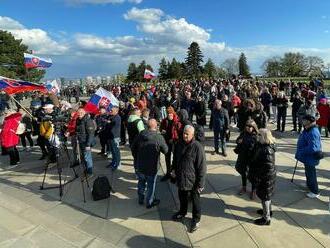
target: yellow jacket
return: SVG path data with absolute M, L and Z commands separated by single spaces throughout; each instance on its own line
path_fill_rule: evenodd
M 52 134 L 53 134 L 54 130 L 53 126 L 52 126 L 51 122 L 47 121 L 44 121 L 40 123 L 40 135 L 46 138 L 47 139 L 49 139 Z

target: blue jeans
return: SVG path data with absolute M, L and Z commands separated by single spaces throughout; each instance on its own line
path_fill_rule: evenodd
M 91 171 L 93 169 L 93 165 L 92 154 L 91 150 L 87 150 L 85 149 L 81 151 L 81 152 L 83 156 L 87 171 Z
M 121 159 L 119 146 L 120 140 L 120 138 L 115 138 L 110 140 L 110 148 L 112 156 L 112 160 L 111 165 L 113 168 L 118 168 L 120 165 L 120 161 Z
M 221 130 L 214 130 L 214 145 L 215 151 L 219 151 L 219 139 L 221 142 L 221 146 L 222 152 L 225 152 L 226 151 L 226 147 L 225 132 L 222 128 Z
M 317 194 L 319 193 L 317 178 L 316 173 L 316 167 L 314 166 L 306 165 L 305 163 L 305 170 L 306 180 L 307 186 L 312 193 Z
M 155 190 L 156 184 L 157 175 L 153 176 L 147 176 L 139 172 L 137 173 L 138 181 L 138 194 L 139 200 L 143 200 L 144 199 L 146 186 L 147 185 L 146 199 L 147 205 L 151 205 L 154 199 Z

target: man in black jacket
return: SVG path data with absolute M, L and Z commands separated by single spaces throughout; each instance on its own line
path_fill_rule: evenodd
M 157 132 L 157 121 L 154 119 L 150 119 L 148 122 L 148 130 L 142 131 L 139 135 L 135 140 L 131 146 L 132 152 L 135 156 L 136 160 L 138 183 L 138 191 L 139 203 L 140 205 L 144 204 L 145 189 L 147 183 L 147 191 L 146 202 L 147 208 L 151 208 L 159 204 L 160 200 L 154 198 L 155 188 L 156 184 L 157 172 L 159 168 L 159 161 L 160 151 L 165 155 L 168 151 L 168 147 L 162 135 Z
M 201 215 L 200 194 L 204 189 L 206 173 L 205 153 L 202 145 L 194 139 L 194 134 L 195 130 L 193 126 L 187 124 L 184 129 L 183 138 L 175 147 L 173 162 L 173 166 L 172 177 L 176 178 L 180 203 L 180 210 L 173 217 L 174 220 L 181 221 L 187 213 L 188 205 L 188 194 L 191 194 L 192 204 L 193 205 L 192 214 L 191 233 L 197 230 L 200 224 Z
M 95 145 L 95 138 L 94 134 L 95 130 L 95 125 L 93 121 L 86 112 L 83 108 L 79 108 L 78 111 L 78 117 L 76 125 L 76 133 L 79 144 L 80 151 L 80 155 L 82 156 L 86 166 L 86 170 L 87 174 L 92 175 L 93 171 L 93 163 L 91 149 L 92 146 Z

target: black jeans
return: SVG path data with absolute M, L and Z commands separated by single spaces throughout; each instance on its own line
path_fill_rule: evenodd
M 15 145 L 14 147 L 12 147 L 6 148 L 7 153 L 8 152 L 10 159 L 10 165 L 16 165 L 18 161 L 19 162 L 20 160 L 19 153 Z
M 45 137 L 39 135 L 37 139 L 37 142 L 41 149 L 43 156 L 47 156 L 48 152 L 46 148 L 46 144 L 47 140 Z
M 280 109 L 278 106 L 277 112 L 278 110 L 277 119 L 277 130 L 283 131 L 285 130 L 286 120 L 287 112 L 287 108 L 284 107 L 284 108 L 281 107 Z
M 264 111 L 266 114 L 268 118 L 267 120 L 269 120 L 271 115 L 270 114 L 270 105 L 265 105 L 264 107 Z
M 24 133 L 20 135 L 21 142 L 23 147 L 25 148 L 26 146 L 26 139 L 25 139 L 26 137 L 29 142 L 30 147 L 33 147 L 33 141 L 31 136 L 31 132 L 24 132 Z
M 201 211 L 200 194 L 195 190 L 188 190 L 190 191 L 182 190 L 178 190 L 178 192 L 180 203 L 180 208 L 179 213 L 185 216 L 187 214 L 188 206 L 188 195 L 190 192 L 192 203 L 192 218 L 195 222 L 199 222 L 201 218 Z
M 293 124 L 293 128 L 296 132 L 297 131 L 297 127 L 298 115 L 297 114 L 298 110 L 292 110 L 292 116 Z
M 101 148 L 101 152 L 103 153 L 110 152 L 109 150 L 108 139 L 107 134 L 104 132 L 100 132 L 99 135 Z
M 174 150 L 174 146 L 172 142 L 171 144 L 167 142 L 168 147 L 168 151 L 165 155 L 166 169 L 167 169 L 166 174 L 166 175 L 170 175 L 172 168 L 172 164 L 171 155 L 173 154 L 171 154 Z

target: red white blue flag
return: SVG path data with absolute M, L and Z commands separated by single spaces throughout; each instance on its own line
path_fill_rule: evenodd
M 29 69 L 34 68 L 44 68 L 42 69 L 48 68 L 52 65 L 52 61 L 49 57 L 48 59 L 38 57 L 34 55 L 26 53 L 24 53 L 24 62 L 25 68 Z
M 155 73 L 147 69 L 145 69 L 144 75 L 144 79 L 152 79 L 156 77 Z
M 86 104 L 84 109 L 88 112 L 91 113 L 98 113 L 100 107 L 104 107 L 108 112 L 115 106 L 119 106 L 119 102 L 117 98 L 110 92 L 102 88 L 99 88 L 92 96 L 88 103 Z
M 32 91 L 39 91 L 45 93 L 47 93 L 47 89 L 44 86 L 25 81 L 12 79 L 7 78 L 0 76 L 0 91 L 3 91 L 9 95 L 25 92 Z
M 60 86 L 56 80 L 52 80 L 54 81 L 48 81 L 44 84 L 47 89 L 49 93 L 52 93 L 56 95 L 59 95 L 60 91 Z

